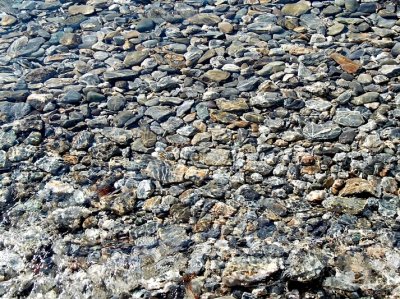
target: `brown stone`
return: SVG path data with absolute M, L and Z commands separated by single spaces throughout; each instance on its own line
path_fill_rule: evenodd
M 342 69 L 348 73 L 352 74 L 357 72 L 360 68 L 361 66 L 359 63 L 355 62 L 344 56 L 338 53 L 333 53 L 329 56 L 333 59 L 340 65 Z
M 210 81 L 217 82 L 219 83 L 226 80 L 230 77 L 230 73 L 228 73 L 228 72 L 216 69 L 212 70 L 210 70 L 206 72 L 203 76 L 203 78 L 204 80 L 209 82 Z
M 352 178 L 347 180 L 345 185 L 344 187 L 339 193 L 340 196 L 346 196 L 365 195 L 369 196 L 370 195 L 375 196 L 375 189 L 373 185 L 368 181 L 364 179 L 358 178 Z
M 331 189 L 332 194 L 337 195 L 339 192 L 343 187 L 345 183 L 343 179 L 336 179 L 333 183 Z
M 10 15 L 6 15 L 2 17 L 1 22 L 0 21 L 1 26 L 10 26 L 14 24 L 17 20 L 14 16 Z
M 153 147 L 157 141 L 157 135 L 150 130 L 151 129 L 145 128 L 141 133 L 141 138 L 142 142 L 145 147 Z
M 186 180 L 190 180 L 194 182 L 197 185 L 199 185 L 207 178 L 208 174 L 209 171 L 206 169 L 200 169 L 193 166 L 190 166 L 187 170 L 184 177 Z
M 233 25 L 228 22 L 224 22 L 226 21 L 219 23 L 218 26 L 219 30 L 224 33 L 231 33 L 233 30 Z
M 65 155 L 63 158 L 63 160 L 67 163 L 71 165 L 75 165 L 79 163 L 79 158 L 77 156 L 71 155 Z
M 239 111 L 248 110 L 249 108 L 248 104 L 246 103 L 245 99 L 241 98 L 239 98 L 234 100 L 230 100 L 220 99 L 216 100 L 216 105 L 217 103 L 218 108 L 224 111 Z
M 60 43 L 65 46 L 72 47 L 74 47 L 80 44 L 81 43 L 81 39 L 79 35 L 72 33 L 64 33 L 62 37 L 60 39 Z
M 95 10 L 93 6 L 87 5 L 73 5 L 68 8 L 68 12 L 72 15 L 82 14 L 85 15 L 89 15 L 93 13 L 94 13 Z
M 313 165 L 311 166 L 306 166 L 302 167 L 301 172 L 303 174 L 308 174 L 310 175 L 318 173 L 320 170 L 320 169 L 319 165 Z
M 245 128 L 249 126 L 250 124 L 250 122 L 243 120 L 238 120 L 236 121 L 235 121 L 228 125 L 227 126 L 228 129 L 241 128 Z
M 229 124 L 237 120 L 238 118 L 238 116 L 234 114 L 226 112 L 220 111 L 212 111 L 210 114 L 211 120 L 215 122 L 219 122 Z
M 307 166 L 315 164 L 315 157 L 312 155 L 306 154 L 301 157 L 301 164 Z
M 187 67 L 186 66 L 186 61 L 183 55 L 168 53 L 167 52 L 164 57 L 168 65 L 171 67 L 179 69 Z

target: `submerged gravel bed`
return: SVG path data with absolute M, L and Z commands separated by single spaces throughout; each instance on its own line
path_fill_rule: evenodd
M 0 1 L 0 298 L 88 298 L 99 299 L 152 298 L 201 299 L 310 298 L 400 298 L 400 155 L 400 1 L 350 0 L 320 1 L 264 0 L 105 0 L 69 1 L 61 0 Z

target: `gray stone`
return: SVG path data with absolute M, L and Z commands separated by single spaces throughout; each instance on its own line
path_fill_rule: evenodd
M 303 282 L 307 282 L 312 281 L 319 278 L 323 273 L 324 268 L 325 270 L 325 265 L 317 255 L 300 249 L 300 250 L 292 252 L 289 256 L 287 261 L 289 265 L 285 271 L 285 276 L 292 280 Z
M 358 9 L 360 5 L 357 0 L 346 0 L 345 3 L 345 8 L 347 11 L 354 12 Z
M 67 167 L 64 162 L 60 158 L 56 157 L 48 156 L 46 156 L 36 161 L 35 164 L 38 168 L 53 175 L 59 175 L 65 172 Z
M 363 117 L 359 111 L 341 110 L 337 110 L 334 119 L 333 117 L 334 122 L 340 125 L 348 127 L 358 127 L 364 124 L 365 122 L 364 118 Z
M 380 96 L 378 92 L 368 92 L 353 98 L 353 100 L 351 100 L 351 103 L 355 105 L 362 105 L 378 101 Z
M 16 143 L 17 136 L 13 130 L 10 130 L 6 131 L 0 130 L 0 149 L 2 150 L 6 150 L 8 149 Z
M 260 70 L 257 73 L 258 75 L 263 76 L 270 75 L 275 73 L 280 72 L 285 70 L 285 63 L 281 61 L 274 61 L 276 62 L 271 62 L 266 65 Z
M 121 96 L 112 96 L 111 98 L 110 96 L 107 102 L 107 108 L 113 111 L 118 111 L 123 109 L 126 103 L 126 100 Z
M 72 229 L 72 230 L 80 228 L 83 219 L 90 215 L 89 209 L 81 207 L 70 207 L 64 208 L 54 210 L 50 215 L 49 218 L 57 227 L 64 229 Z
M 396 65 L 384 65 L 378 70 L 384 75 L 390 77 L 395 77 L 399 75 L 400 75 L 400 66 Z
M 0 102 L 0 119 L 2 119 L 8 121 L 12 121 L 20 119 L 27 115 L 31 112 L 31 106 L 27 103 L 16 103 L 4 102 Z
M 122 70 L 106 72 L 102 75 L 104 75 L 104 79 L 108 81 L 119 80 L 127 80 L 134 79 L 138 74 L 138 72 L 132 70 L 124 69 Z
M 156 24 L 154 22 L 152 19 L 141 19 L 136 25 L 136 30 L 140 32 L 145 32 L 150 31 L 154 29 Z
M 150 107 L 146 110 L 145 115 L 149 116 L 158 121 L 162 121 L 166 120 L 169 116 L 172 116 L 174 112 L 173 111 L 172 109 L 166 106 L 152 106 L 154 107 Z
M 154 187 L 151 181 L 152 180 L 144 180 L 139 182 L 137 189 L 137 198 L 140 199 L 146 199 L 150 197 L 153 193 L 154 191 Z
M 280 94 L 279 93 L 271 92 L 264 92 L 266 93 L 261 93 L 251 98 L 250 99 L 250 106 L 253 106 L 259 108 L 264 108 L 277 107 L 283 105 L 284 101 Z
M 191 242 L 191 240 L 186 231 L 182 226 L 176 225 L 170 225 L 160 229 L 160 233 L 159 233 L 161 241 L 166 245 L 170 247 L 179 249 L 180 248 L 184 248 L 188 246 Z
M 323 100 L 310 100 L 305 102 L 306 107 L 313 109 L 320 112 L 328 110 L 332 107 L 332 105 L 329 101 Z
M 149 53 L 146 51 L 136 51 L 132 52 L 129 52 L 126 56 L 124 60 L 124 65 L 128 67 L 129 67 L 141 64 L 145 59 L 149 57 Z
M 198 13 L 200 14 L 196 14 L 188 19 L 187 21 L 191 24 L 198 25 L 202 26 L 203 25 L 213 26 L 218 24 L 221 20 L 221 18 L 215 14 L 209 13 Z
M 333 140 L 335 139 L 340 135 L 341 131 L 340 127 L 331 123 L 320 124 L 310 123 L 304 127 L 303 132 L 304 136 L 308 139 L 315 141 Z
M 106 97 L 102 94 L 92 91 L 89 91 L 91 92 L 88 92 L 86 97 L 88 102 L 104 102 L 106 99 Z
M 81 102 L 82 97 L 81 93 L 78 92 L 73 90 L 70 90 L 61 98 L 61 102 L 69 104 L 76 104 Z

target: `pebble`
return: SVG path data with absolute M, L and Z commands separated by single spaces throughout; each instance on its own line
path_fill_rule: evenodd
M 309 11 L 311 7 L 311 3 L 308 1 L 304 1 L 302 0 L 292 4 L 285 4 L 281 11 L 283 15 L 288 16 L 298 17 Z

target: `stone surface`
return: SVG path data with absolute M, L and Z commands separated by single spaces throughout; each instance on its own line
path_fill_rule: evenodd
M 200 298 L 204 299 L 303 298 L 398 298 L 400 293 L 400 207 L 399 202 L 400 86 L 399 82 L 400 48 L 399 36 L 400 8 L 394 1 L 358 0 L 309 1 L 289 0 L 189 0 L 180 1 L 118 0 L 56 1 L 0 0 L 0 298 Z
M 227 286 L 246 286 L 262 281 L 266 279 L 271 275 L 279 270 L 278 259 L 263 259 L 251 257 L 246 259 L 247 258 L 236 257 L 238 258 L 233 258 L 229 261 L 226 266 L 223 273 L 223 283 Z
M 361 66 L 359 63 L 355 62 L 348 58 L 338 53 L 333 53 L 329 56 L 338 63 L 344 71 L 351 74 L 355 73 L 359 70 Z
M 356 111 L 338 110 L 335 115 L 334 122 L 340 125 L 350 127 L 358 127 L 364 124 L 366 122 L 365 121 L 360 112 Z
M 321 124 L 310 123 L 305 126 L 303 130 L 303 134 L 309 139 L 314 141 L 321 140 L 330 140 L 335 139 L 340 135 L 341 131 L 340 127 L 337 126 L 331 123 Z
M 304 1 L 302 0 L 292 4 L 286 4 L 282 9 L 282 14 L 288 16 L 292 16 L 297 17 L 307 12 L 311 7 L 311 5 L 309 1 Z
M 218 82 L 218 83 L 226 80 L 230 77 L 230 73 L 225 71 L 219 70 L 208 70 L 204 75 L 204 79 L 210 81 Z
M 376 192 L 374 187 L 371 184 L 371 183 L 366 180 L 358 178 L 347 179 L 345 186 L 344 187 L 339 193 L 340 196 L 353 196 L 367 194 L 371 196 L 374 196 Z

